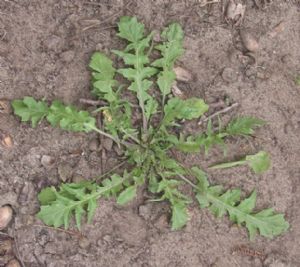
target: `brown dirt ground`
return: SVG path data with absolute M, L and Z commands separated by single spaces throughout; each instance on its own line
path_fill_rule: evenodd
M 15 211 L 14 220 L 5 231 L 15 239 L 17 257 L 27 266 L 71 267 L 90 266 L 179 266 L 217 266 L 221 267 L 242 266 L 300 266 L 300 100 L 300 87 L 295 84 L 295 79 L 300 73 L 300 5 L 298 1 L 266 1 L 264 6 L 257 8 L 252 0 L 244 1 L 247 6 L 242 28 L 249 28 L 259 40 L 260 47 L 254 65 L 240 51 L 238 29 L 226 23 L 222 15 L 222 3 L 200 6 L 204 1 L 128 1 L 38 0 L 1 0 L 0 5 L 0 98 L 13 99 L 28 95 L 49 100 L 60 99 L 67 103 L 79 104 L 79 98 L 89 98 L 89 74 L 87 66 L 91 53 L 97 49 L 107 51 L 112 47 L 120 47 L 119 41 L 115 36 L 115 23 L 120 15 L 136 15 L 145 23 L 148 29 L 158 29 L 175 20 L 180 22 L 186 34 L 185 43 L 186 52 L 179 64 L 194 73 L 194 81 L 179 85 L 187 95 L 203 97 L 208 104 L 228 99 L 239 104 L 239 108 L 222 117 L 226 121 L 231 115 L 242 114 L 254 115 L 266 120 L 268 125 L 258 131 L 255 139 L 230 141 L 228 159 L 263 149 L 269 152 L 272 158 L 272 168 L 265 174 L 256 177 L 245 167 L 210 173 L 210 181 L 230 187 L 238 186 L 248 193 L 258 188 L 258 207 L 274 206 L 276 210 L 285 213 L 291 227 L 289 232 L 272 240 L 258 237 L 254 242 L 249 242 L 245 229 L 236 227 L 226 219 L 215 219 L 207 210 L 200 210 L 195 204 L 190 207 L 190 221 L 183 231 L 174 232 L 169 229 L 167 223 L 170 211 L 165 203 L 145 204 L 141 198 L 123 209 L 110 200 L 101 201 L 92 225 L 84 225 L 82 233 L 86 238 L 80 238 L 75 234 L 46 228 L 33 216 L 39 209 L 36 196 L 41 187 L 59 182 L 58 168 L 64 169 L 68 178 L 80 175 L 90 178 L 101 170 L 98 154 L 89 150 L 88 143 L 95 135 L 75 134 L 51 128 L 44 122 L 34 130 L 27 124 L 21 124 L 14 115 L 0 114 L 0 130 L 9 133 L 15 142 L 11 150 L 0 147 L 0 205 L 10 203 Z M 214 150 L 203 164 L 204 155 L 178 156 L 186 166 L 199 165 L 206 167 L 210 162 L 224 160 L 219 150 Z M 55 163 L 47 169 L 40 164 L 42 155 L 49 155 L 55 158 Z M 117 155 L 111 152 L 107 156 L 105 170 L 110 168 L 117 163 Z M 270 35 L 275 26 L 283 20 L 283 28 L 274 36 Z M 196 125 L 187 125 L 185 129 L 197 132 L 201 128 Z M 0 265 L 5 263 L 6 258 L 0 256 Z M 262 257 L 252 256 L 256 253 L 262 252 Z

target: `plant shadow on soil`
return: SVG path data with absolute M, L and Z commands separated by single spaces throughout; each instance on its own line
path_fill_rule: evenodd
M 253 242 L 249 241 L 245 229 L 233 225 L 226 219 L 217 219 L 205 210 L 200 210 L 196 205 L 189 208 L 190 220 L 182 231 L 172 232 L 168 226 L 169 214 L 168 206 L 164 203 L 145 203 L 143 195 L 128 206 L 119 208 L 113 201 L 101 200 L 92 224 L 83 226 L 82 232 L 85 237 L 43 227 L 34 215 L 39 209 L 36 195 L 44 186 L 58 184 L 62 172 L 67 180 L 93 177 L 101 171 L 99 152 L 93 150 L 88 142 L 97 136 L 68 133 L 42 123 L 34 130 L 10 114 L 0 114 L 0 130 L 9 133 L 15 142 L 12 149 L 0 148 L 0 204 L 11 204 L 15 212 L 14 220 L 7 230 L 8 234 L 15 237 L 20 259 L 28 266 L 218 266 L 300 266 L 300 212 L 298 207 L 300 199 L 300 136 L 300 88 L 294 82 L 300 71 L 300 38 L 299 3 L 291 1 L 271 1 L 262 9 L 258 9 L 252 0 L 246 1 L 247 6 L 243 26 L 252 30 L 259 40 L 260 47 L 254 65 L 238 50 L 237 29 L 225 23 L 222 17 L 222 3 L 201 6 L 199 1 L 95 1 L 66 0 L 26 1 L 0 1 L 0 99 L 5 98 L 11 100 L 28 95 L 49 100 L 60 99 L 67 103 L 79 104 L 79 98 L 89 98 L 90 75 L 87 66 L 91 53 L 96 50 L 108 52 L 111 47 L 117 48 L 121 45 L 115 35 L 115 23 L 120 15 L 135 15 L 143 21 L 148 29 L 158 29 L 175 20 L 181 24 L 185 32 L 185 53 L 179 64 L 193 72 L 193 81 L 179 85 L 186 95 L 201 97 L 209 104 L 230 101 L 239 103 L 239 108 L 223 116 L 224 121 L 237 114 L 252 115 L 266 120 L 269 124 L 258 131 L 255 138 L 247 140 L 230 140 L 227 158 L 231 159 L 236 154 L 244 155 L 262 149 L 268 151 L 272 158 L 272 167 L 266 174 L 258 176 L 252 174 L 247 168 L 241 167 L 228 170 L 209 172 L 210 182 L 223 184 L 227 187 L 239 187 L 249 193 L 255 187 L 258 191 L 258 207 L 274 206 L 277 211 L 284 212 L 291 226 L 290 231 L 272 241 L 259 237 Z M 211 163 L 223 160 L 222 152 L 216 149 L 206 158 L 202 155 L 174 155 L 186 166 L 199 165 L 205 168 Z M 118 155 L 113 150 L 106 153 L 104 169 L 110 169 L 118 163 Z M 285 22 L 283 30 L 274 36 L 269 33 L 281 21 Z M 186 124 L 184 130 L 196 133 L 201 130 L 200 125 Z M 50 164 L 40 162 L 46 154 L 55 160 Z M 261 252 L 264 256 L 259 256 L 253 252 Z

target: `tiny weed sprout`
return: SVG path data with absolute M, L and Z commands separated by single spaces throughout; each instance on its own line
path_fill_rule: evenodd
M 227 214 L 232 222 L 246 228 L 252 241 L 256 234 L 271 238 L 281 234 L 289 228 L 283 214 L 277 214 L 271 207 L 259 211 L 255 210 L 257 194 L 255 190 L 246 198 L 241 198 L 241 189 L 225 190 L 221 185 L 211 185 L 205 173 L 199 167 L 187 168 L 174 159 L 170 150 L 176 149 L 185 153 L 203 151 L 207 154 L 214 145 L 218 145 L 225 149 L 225 142 L 228 137 L 246 136 L 253 135 L 256 128 L 264 125 L 264 121 L 253 117 L 236 117 L 225 127 L 220 126 L 217 131 L 213 130 L 212 122 L 208 121 L 207 129 L 203 133 L 187 136 L 180 134 L 181 120 L 191 120 L 200 118 L 208 109 L 208 105 L 202 99 L 196 98 L 182 99 L 172 95 L 172 86 L 177 78 L 174 69 L 175 62 L 183 53 L 183 32 L 179 23 L 172 23 L 161 32 L 161 42 L 157 43 L 153 40 L 153 33 L 146 35 L 144 25 L 137 21 L 137 17 L 122 17 L 118 24 L 118 36 L 128 45 L 122 50 L 112 50 L 124 63 L 124 68 L 115 69 L 112 59 L 100 52 L 95 52 L 92 56 L 89 66 L 92 72 L 92 94 L 104 103 L 101 107 L 96 109 L 92 114 L 101 112 L 103 119 L 103 129 L 97 128 L 95 118 L 86 111 L 78 111 L 74 106 L 67 106 L 59 101 L 53 101 L 50 105 L 44 101 L 38 101 L 31 97 L 25 97 L 20 100 L 14 100 L 12 104 L 15 114 L 19 116 L 23 122 L 30 121 L 34 128 L 41 120 L 46 119 L 51 125 L 65 130 L 86 133 L 94 131 L 114 141 L 124 152 L 126 159 L 126 167 L 119 174 L 111 172 L 103 176 L 101 182 L 89 180 L 77 183 L 63 183 L 58 188 L 48 187 L 39 192 L 40 210 L 37 216 L 46 224 L 50 226 L 68 228 L 73 217 L 79 230 L 84 216 L 91 222 L 100 198 L 115 198 L 119 206 L 134 200 L 140 187 L 147 188 L 155 201 L 169 201 L 171 213 L 171 229 L 176 230 L 185 226 L 188 219 L 187 206 L 195 199 L 201 208 L 208 208 L 216 217 L 222 217 Z M 249 155 L 238 161 L 215 165 L 210 169 L 218 169 L 247 164 L 256 174 L 266 171 L 271 164 L 267 152 L 261 151 L 254 155 Z M 180 184 L 186 184 L 192 187 L 195 194 L 194 197 L 186 195 L 180 189 Z M 132 115 L 140 112 L 140 121 L 132 121 Z M 153 61 L 151 56 L 154 50 L 159 57 Z

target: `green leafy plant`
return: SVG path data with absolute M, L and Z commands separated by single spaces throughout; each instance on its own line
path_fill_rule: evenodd
M 227 137 L 246 136 L 253 136 L 255 128 L 262 126 L 265 121 L 252 117 L 236 117 L 225 127 L 220 126 L 217 131 L 213 130 L 212 122 L 209 121 L 205 132 L 192 136 L 185 136 L 180 133 L 182 120 L 191 120 L 199 118 L 208 110 L 208 106 L 202 99 L 196 98 L 182 99 L 172 96 L 171 89 L 177 77 L 173 70 L 175 62 L 183 53 L 183 32 L 179 24 L 174 23 L 165 28 L 161 34 L 162 41 L 156 45 L 153 39 L 153 33 L 146 35 L 144 25 L 134 17 L 122 17 L 118 25 L 118 34 L 127 44 L 123 50 L 111 50 L 124 61 L 124 67 L 116 69 L 110 59 L 102 53 L 96 51 L 92 56 L 89 66 L 92 72 L 92 94 L 105 103 L 92 113 L 102 112 L 104 129 L 97 128 L 95 118 L 86 111 L 78 111 L 75 107 L 65 105 L 58 101 L 53 101 L 50 105 L 45 101 L 37 101 L 31 97 L 13 101 L 12 105 L 16 115 L 20 116 L 22 121 L 31 121 L 33 128 L 44 118 L 52 125 L 70 131 L 90 132 L 95 131 L 114 141 L 124 152 L 127 164 L 122 174 L 105 173 L 100 182 L 95 181 L 61 184 L 58 188 L 48 187 L 42 190 L 38 196 L 41 206 L 38 216 L 44 223 L 51 226 L 68 228 L 73 217 L 79 229 L 85 213 L 88 222 L 91 222 L 100 198 L 116 198 L 117 204 L 124 205 L 135 198 L 139 188 L 147 188 L 153 195 L 152 201 L 169 201 L 172 213 L 171 222 L 173 230 L 181 229 L 187 222 L 188 218 L 187 206 L 194 200 L 182 192 L 182 185 L 186 184 L 192 186 L 195 192 L 195 196 L 201 208 L 208 208 L 218 217 L 228 214 L 231 221 L 248 229 L 250 238 L 253 239 L 257 233 L 270 238 L 285 232 L 289 226 L 282 214 L 276 214 L 272 208 L 254 212 L 257 192 L 253 191 L 249 197 L 241 200 L 241 191 L 237 189 L 225 191 L 221 185 L 210 185 L 205 173 L 197 167 L 190 169 L 183 166 L 172 157 L 171 150 L 178 150 L 185 153 L 203 151 L 207 154 L 214 145 L 220 145 L 224 150 Z M 254 155 L 250 155 L 239 161 L 215 165 L 212 169 L 232 167 L 245 164 L 250 166 L 256 174 L 268 170 L 270 162 L 267 152 L 261 151 Z M 153 62 L 150 57 L 154 48 L 160 56 Z M 132 115 L 141 113 L 140 120 L 133 122 Z M 120 83 L 119 75 L 129 81 Z M 192 179 L 196 179 L 198 183 L 193 183 Z

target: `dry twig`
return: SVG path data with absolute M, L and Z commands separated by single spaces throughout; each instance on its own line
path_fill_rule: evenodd
M 263 260 L 266 256 L 262 251 L 259 251 L 251 248 L 245 245 L 240 245 L 238 246 L 233 248 L 232 253 L 236 253 L 236 252 L 241 254 L 245 256 L 255 257 L 259 258 Z
M 106 105 L 106 102 L 101 100 L 95 100 L 85 99 L 81 98 L 80 100 L 79 98 L 79 102 L 85 104 L 87 104 L 93 106 L 97 106 Z
M 83 234 L 81 232 L 68 230 L 63 229 L 59 228 L 49 227 L 51 226 L 41 225 L 35 224 L 32 226 L 36 227 L 47 228 L 45 229 L 53 230 L 66 233 L 67 234 L 74 236 L 78 236 L 76 237 L 81 238 L 83 237 Z
M 221 114 L 227 113 L 227 112 L 240 105 L 237 103 L 233 103 L 233 104 L 218 111 L 209 116 L 202 119 L 198 122 L 198 125 L 200 125 L 205 122 L 212 119 L 213 118 Z

